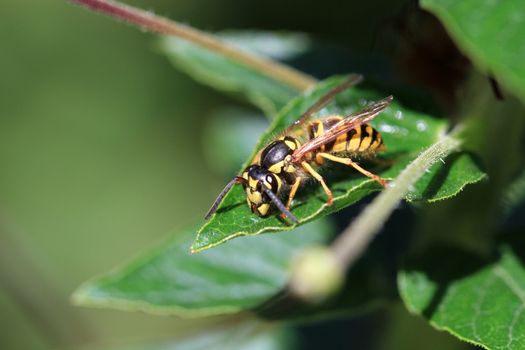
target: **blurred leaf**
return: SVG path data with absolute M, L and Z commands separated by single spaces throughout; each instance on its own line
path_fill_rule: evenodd
M 252 103 L 262 109 L 269 118 L 279 110 L 292 98 L 296 96 L 299 92 L 291 87 L 252 69 L 246 67 L 206 48 L 201 47 L 182 39 L 169 36 L 165 36 L 160 39 L 160 48 L 168 57 L 174 65 L 191 76 L 198 81 L 219 90 L 238 95 L 242 95 Z M 293 33 L 248 32 L 237 32 L 231 31 L 217 34 L 219 38 L 235 46 L 241 50 L 278 59 L 289 59 L 306 51 L 309 47 L 309 41 L 305 35 Z
M 208 122 L 204 126 L 203 146 L 202 148 L 207 162 L 210 168 L 227 178 L 238 169 L 239 164 L 243 163 L 251 154 L 259 136 L 268 126 L 267 120 L 263 118 L 261 114 L 248 110 L 235 107 L 227 107 L 218 110 L 207 119 Z
M 451 155 L 441 163 L 436 164 L 430 168 L 416 184 L 414 189 L 407 195 L 407 200 L 412 201 L 416 201 L 425 200 L 431 202 L 437 201 L 449 198 L 458 194 L 466 185 L 475 183 L 487 177 L 482 170 L 478 160 L 473 154 L 465 152 L 459 152 Z
M 380 168 L 375 171 L 384 178 L 393 179 L 424 148 L 434 143 L 447 127 L 445 122 L 405 108 L 394 101 L 389 108 L 371 123 L 382 133 L 387 149 L 381 156 L 395 160 L 395 164 L 388 169 Z M 210 248 L 234 237 L 248 235 L 256 235 L 264 232 L 289 230 L 295 227 L 280 219 L 277 214 L 266 218 L 260 218 L 251 213 L 246 203 L 245 195 L 241 186 L 235 186 L 224 199 L 217 212 L 200 230 L 191 248 L 194 252 Z M 370 193 L 380 190 L 381 186 L 374 181 L 359 174 L 347 167 L 343 167 L 344 176 L 331 178 L 327 173 L 328 183 L 334 193 L 334 200 L 331 206 L 326 206 L 326 196 L 320 185 L 309 191 L 300 190 L 292 209 L 301 224 L 334 212 L 354 203 Z M 272 140 L 325 93 L 342 81 L 336 76 L 321 83 L 304 95 L 297 97 L 280 112 L 269 129 L 261 138 L 256 149 L 260 149 Z M 325 109 L 321 114 L 340 114 L 345 115 L 362 107 L 369 101 L 384 97 L 370 91 L 353 88 L 339 95 L 334 106 Z M 447 177 L 440 180 L 439 191 L 427 197 L 425 193 L 427 187 L 418 185 L 412 195 L 425 199 L 433 199 L 437 195 L 444 197 L 454 194 L 466 184 L 475 181 L 469 172 L 472 166 L 465 171 L 455 170 L 444 174 L 454 175 L 449 186 Z M 459 162 L 458 167 L 471 166 L 470 162 Z M 479 180 L 482 176 L 477 170 L 474 174 Z M 437 174 L 442 164 L 432 170 Z M 425 178 L 423 182 L 431 183 L 433 179 Z
M 421 344 L 414 339 L 414 334 L 417 334 L 417 339 L 424 339 L 424 350 L 443 350 L 447 349 L 462 350 L 476 350 L 447 333 L 438 331 L 434 328 L 424 319 L 408 312 L 401 301 L 397 301 L 394 303 L 390 303 L 387 307 L 388 311 L 388 320 L 385 328 L 385 332 L 379 339 L 380 345 L 375 349 L 380 350 L 417 350 L 421 349 Z
M 75 303 L 88 306 L 106 307 L 163 314 L 175 314 L 185 316 L 197 316 L 232 313 L 254 307 L 277 293 L 286 284 L 288 267 L 294 254 L 306 246 L 325 243 L 332 235 L 332 230 L 326 222 L 319 221 L 283 235 L 266 235 L 247 240 L 239 240 L 202 254 L 190 255 L 188 249 L 195 230 L 188 230 L 179 234 L 170 242 L 127 265 L 81 286 L 72 296 Z
M 507 187 L 504 191 L 502 197 L 501 204 L 504 210 L 507 215 L 517 206 L 522 203 L 525 199 L 525 168 Z
M 398 276 L 398 285 L 402 299 L 410 311 L 424 316 L 438 329 L 446 330 L 463 340 L 491 349 L 525 349 L 525 269 L 522 263 L 510 248 L 505 247 L 498 259 L 488 264 L 484 264 L 474 257 L 462 252 L 454 252 L 450 249 L 427 254 L 409 264 Z
M 113 347 L 106 350 L 203 350 L 207 349 L 222 350 L 229 350 L 233 349 L 244 350 L 263 350 L 268 349 L 275 350 L 295 349 L 295 340 L 289 329 L 285 329 L 277 324 L 265 323 L 252 319 L 242 319 L 235 321 L 229 320 L 224 325 L 217 327 L 203 330 L 203 331 L 184 338 L 171 341 L 121 347 Z
M 312 43 L 308 35 L 304 33 L 291 32 L 287 32 L 244 30 L 227 30 L 215 34 L 221 39 L 240 48 L 257 54 L 266 56 L 275 60 L 286 61 L 294 59 L 312 49 Z
M 482 71 L 488 74 L 494 74 L 498 80 L 519 96 L 525 101 L 525 65 L 523 65 L 523 57 L 525 57 L 525 2 L 521 0 L 491 1 L 467 0 L 421 0 L 421 6 L 435 14 L 443 23 L 459 46 L 478 67 Z

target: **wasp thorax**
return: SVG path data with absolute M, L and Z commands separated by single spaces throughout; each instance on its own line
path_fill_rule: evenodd
M 299 142 L 294 138 L 286 136 L 269 144 L 262 152 L 260 162 L 261 166 L 276 174 L 279 174 L 283 172 L 292 172 L 295 170 L 290 164 L 291 155 L 299 146 Z
M 252 212 L 260 216 L 267 216 L 270 212 L 270 208 L 271 200 L 265 191 L 270 191 L 276 195 L 278 195 L 281 185 L 281 181 L 277 176 L 266 169 L 258 165 L 251 165 L 244 170 L 242 177 L 247 180 L 244 186 L 248 204 L 251 208 Z

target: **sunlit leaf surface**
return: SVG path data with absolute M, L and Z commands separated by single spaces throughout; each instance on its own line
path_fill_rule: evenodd
M 295 253 L 307 246 L 326 243 L 334 232 L 326 222 L 318 221 L 285 234 L 273 235 L 265 235 L 244 240 L 238 240 L 201 254 L 190 254 L 189 246 L 195 230 L 188 230 L 180 233 L 171 241 L 129 264 L 82 286 L 75 293 L 73 298 L 76 303 L 84 305 L 142 311 L 152 313 L 197 316 L 230 313 L 254 307 L 275 294 L 286 285 L 288 268 Z

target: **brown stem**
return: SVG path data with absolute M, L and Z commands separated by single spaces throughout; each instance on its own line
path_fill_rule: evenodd
M 278 81 L 282 82 L 300 91 L 304 90 L 317 82 L 315 78 L 287 66 L 266 58 L 242 51 L 206 33 L 190 27 L 170 20 L 147 11 L 114 1 L 110 0 L 69 0 L 75 3 L 84 6 L 94 11 L 105 14 L 113 18 L 118 19 L 151 32 L 175 36 L 186 40 L 220 54 Z

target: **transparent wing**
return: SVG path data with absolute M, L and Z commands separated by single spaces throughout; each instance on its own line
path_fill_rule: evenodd
M 292 161 L 299 161 L 304 155 L 317 149 L 323 145 L 328 143 L 336 139 L 341 135 L 356 127 L 369 122 L 385 109 L 386 109 L 393 99 L 393 96 L 390 96 L 378 101 L 359 111 L 352 113 L 317 137 L 310 140 L 303 144 L 297 149 L 296 149 L 292 155 Z
M 291 125 L 286 130 L 283 134 L 289 134 L 291 130 L 301 125 L 314 113 L 318 111 L 324 107 L 335 98 L 338 94 L 352 86 L 353 86 L 359 83 L 363 80 L 362 76 L 358 74 L 351 74 L 341 83 L 329 91 L 324 95 L 306 111 Z

